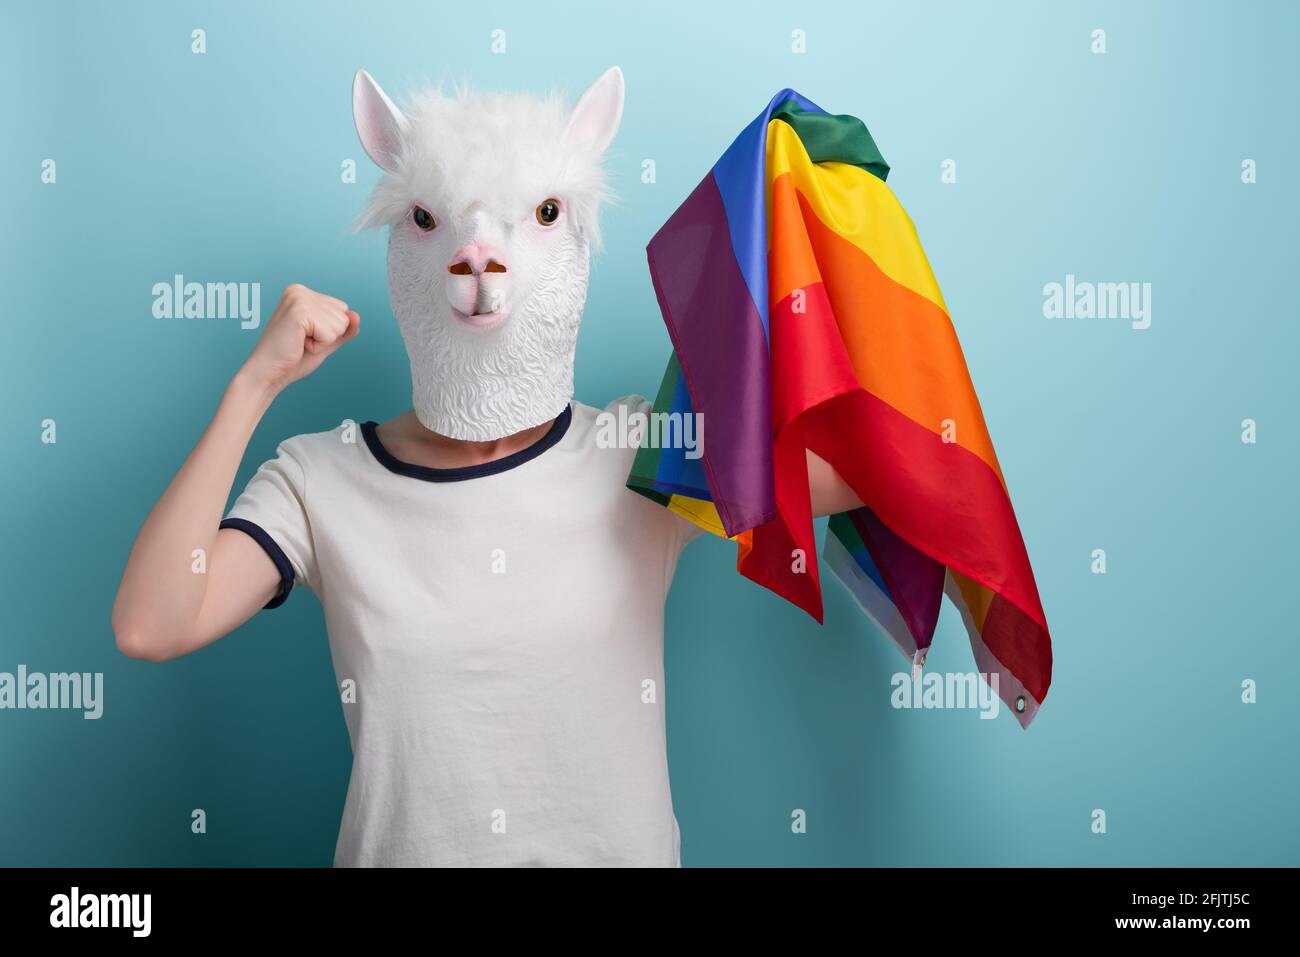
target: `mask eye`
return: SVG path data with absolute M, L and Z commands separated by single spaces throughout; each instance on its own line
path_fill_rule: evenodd
M 412 211 L 412 218 L 417 227 L 422 230 L 427 232 L 435 229 L 436 223 L 432 215 L 426 210 L 419 206 L 415 206 Z
M 539 223 L 545 226 L 553 225 L 558 219 L 560 212 L 560 208 L 559 201 L 553 198 L 549 198 L 537 206 L 535 212 L 536 218 Z

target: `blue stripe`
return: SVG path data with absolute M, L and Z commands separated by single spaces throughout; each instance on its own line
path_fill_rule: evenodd
M 769 327 L 767 305 L 768 300 L 766 214 L 766 133 L 772 112 L 782 103 L 792 101 L 807 112 L 824 113 L 823 109 L 787 87 L 777 93 L 762 112 L 741 132 L 713 167 L 712 173 L 726 213 L 733 250 L 745 283 L 756 306 L 766 336 Z
M 867 575 L 886 598 L 897 607 L 897 603 L 888 588 L 877 566 L 865 548 L 855 549 L 849 549 L 846 545 L 846 549 L 856 563 Z
M 680 448 L 663 449 L 659 459 L 656 483 L 665 483 L 673 492 L 711 501 L 712 497 L 709 491 L 702 458 L 690 459 L 686 458 L 684 449 Z M 684 375 L 679 375 L 674 390 L 669 411 L 685 416 L 694 414 Z M 707 444 L 707 431 L 703 439 Z M 669 491 L 667 487 L 660 491 Z

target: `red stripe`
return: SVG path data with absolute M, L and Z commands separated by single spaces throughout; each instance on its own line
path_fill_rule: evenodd
M 1010 501 L 993 471 L 979 457 L 925 429 L 869 393 L 861 391 L 836 398 L 802 420 L 809 447 L 828 461 L 890 529 L 927 554 L 1008 598 L 1041 626 L 1046 625 L 1030 564 Z
M 816 283 L 786 298 L 769 310 L 769 333 L 771 342 L 772 414 L 774 489 L 777 517 L 754 529 L 751 551 L 738 555 L 737 571 L 804 609 L 820 622 L 824 618 L 803 434 L 798 422 L 801 415 L 831 397 L 860 389 L 823 285 Z
M 771 346 L 772 403 L 773 435 L 778 436 L 787 425 L 805 411 L 836 395 L 858 390 L 860 385 L 824 284 L 817 282 L 794 291 L 771 309 L 769 315 Z
M 991 608 L 980 633 L 986 645 L 1041 701 L 1050 677 L 1051 652 L 1044 614 L 1013 508 L 996 474 L 978 456 L 935 435 L 869 393 L 861 391 L 839 397 L 800 418 L 809 449 L 826 459 L 889 528 L 919 550 L 995 592 L 1007 605 L 996 617 Z
M 1025 687 L 1038 703 L 1045 699 L 1050 684 L 1052 668 L 1052 652 L 1049 634 L 1021 610 L 1000 595 L 996 595 L 989 608 L 980 637 L 986 646 Z

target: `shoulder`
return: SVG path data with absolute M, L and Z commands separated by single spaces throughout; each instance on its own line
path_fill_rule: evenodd
M 637 394 L 629 394 L 614 399 L 605 407 L 604 411 L 616 415 L 620 408 L 625 409 L 628 414 L 635 412 L 647 413 L 652 409 L 652 402 L 644 396 Z
M 338 425 L 330 429 L 314 432 L 299 433 L 283 439 L 276 445 L 276 458 L 290 460 L 300 467 L 304 472 L 332 464 L 344 458 L 354 455 L 359 445 L 364 441 L 362 423 L 346 418 Z
M 592 406 L 575 400 L 571 401 L 575 421 L 582 419 L 589 419 L 596 420 L 610 415 L 617 416 L 620 408 L 624 409 L 628 413 L 639 411 L 643 412 L 651 410 L 651 403 L 647 398 L 638 394 L 629 394 L 613 399 L 602 407 Z
M 622 449 L 633 453 L 637 450 L 643 430 L 631 427 L 636 420 L 634 416 L 647 414 L 653 405 L 643 396 L 632 394 L 614 399 L 601 408 L 572 400 L 572 418 L 569 429 L 574 446 L 608 449 Z
M 642 529 L 661 528 L 674 549 L 679 549 L 703 533 L 704 528 L 686 517 L 684 513 L 665 507 L 658 497 L 646 495 L 630 485 L 634 464 L 643 446 L 655 447 L 655 440 L 647 422 L 654 408 L 651 400 L 639 394 L 629 394 L 618 397 L 599 408 L 574 401 L 572 429 L 576 433 L 575 446 L 583 449 L 587 463 L 600 463 L 596 471 L 610 479 L 621 491 L 610 499 L 617 502 L 629 519 L 635 517 Z M 648 534 L 645 541 L 660 540 Z

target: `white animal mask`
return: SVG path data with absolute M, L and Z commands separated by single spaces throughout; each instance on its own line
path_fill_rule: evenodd
M 353 87 L 354 122 L 366 154 L 385 171 L 358 226 L 389 226 L 388 265 L 390 300 L 411 360 L 414 412 L 427 429 L 460 440 L 489 441 L 535 427 L 559 415 L 572 399 L 574 351 L 588 284 L 590 247 L 599 243 L 597 212 L 606 195 L 602 156 L 618 130 L 624 97 L 623 75 L 616 66 L 604 73 L 568 111 L 558 97 L 463 92 L 451 98 L 435 91 L 418 96 L 402 112 L 364 70 L 357 73 Z

